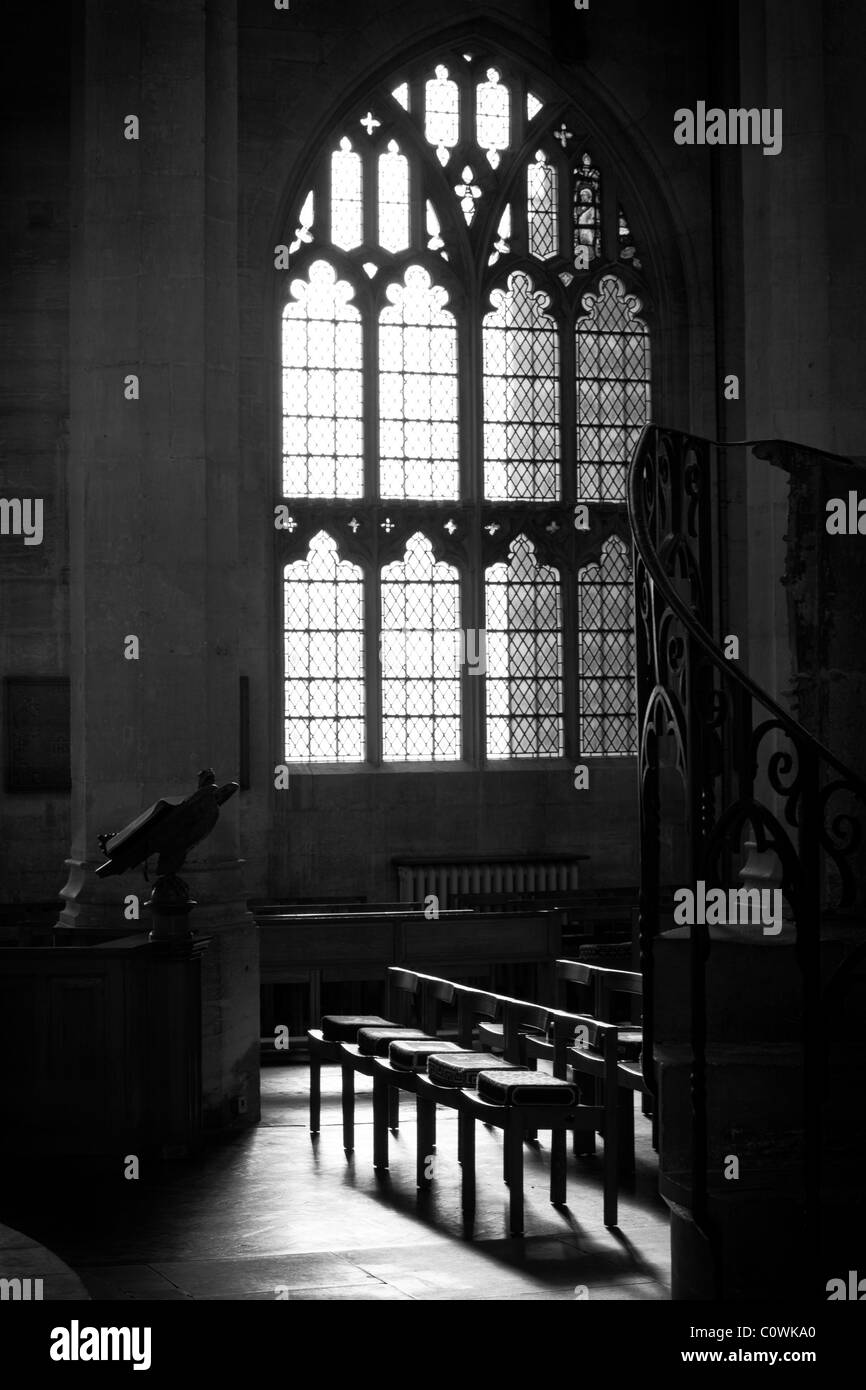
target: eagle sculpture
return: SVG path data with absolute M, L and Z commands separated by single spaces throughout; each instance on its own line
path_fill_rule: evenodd
M 220 806 L 238 790 L 238 783 L 233 781 L 216 787 L 214 770 L 206 769 L 199 773 L 197 790 L 185 798 L 162 798 L 120 831 L 97 836 L 100 847 L 108 857 L 96 870 L 97 876 L 104 877 L 123 873 L 143 863 L 147 879 L 147 861 L 153 854 L 158 854 L 157 871 L 158 876 L 177 874 L 190 850 L 199 843 L 212 831 L 218 820 Z

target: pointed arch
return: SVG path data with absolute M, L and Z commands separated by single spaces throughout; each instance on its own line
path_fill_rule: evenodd
M 292 187 L 282 232 L 296 280 L 324 261 L 353 293 L 343 304 L 359 317 L 332 318 L 335 353 L 349 353 L 360 320 L 362 365 L 333 369 L 360 373 L 361 414 L 334 406 L 332 436 L 328 412 L 316 406 L 309 363 L 304 413 L 285 409 L 283 488 L 299 516 L 344 499 L 354 510 L 328 524 L 353 527 L 364 556 L 367 650 L 379 640 L 386 596 L 410 595 L 407 539 L 448 557 L 456 616 L 448 621 L 461 632 L 487 630 L 489 667 L 484 681 L 467 682 L 465 669 L 457 675 L 456 742 L 437 744 L 427 699 L 407 665 L 400 678 L 406 704 L 393 718 L 418 731 L 418 752 L 385 726 L 393 690 L 377 665 L 367 660 L 367 742 L 375 761 L 445 760 L 494 758 L 562 758 L 578 751 L 580 651 L 574 616 L 590 612 L 591 580 L 578 576 L 574 503 L 585 502 L 590 512 L 589 551 L 609 529 L 610 509 L 623 506 L 622 480 L 632 441 L 651 412 L 650 347 L 667 291 L 653 269 L 677 256 L 669 217 L 647 218 L 647 172 L 618 151 L 598 93 L 569 91 L 564 73 L 545 72 L 525 44 L 488 25 L 457 26 L 438 40 L 380 68 L 377 79 L 348 94 Z M 530 642 L 522 602 L 531 595 L 536 628 Z M 410 688 L 420 701 L 419 724 L 411 725 Z M 514 629 L 495 627 L 504 612 Z M 620 751 L 609 740 L 598 755 Z

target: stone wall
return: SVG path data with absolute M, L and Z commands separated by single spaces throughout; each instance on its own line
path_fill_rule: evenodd
M 281 801 L 272 784 L 280 743 L 278 606 L 273 554 L 272 506 L 278 469 L 276 279 L 271 249 L 290 232 L 287 222 L 317 140 L 326 137 L 347 98 L 409 55 L 451 34 L 497 44 L 551 76 L 585 112 L 590 127 L 626 173 L 632 223 L 655 288 L 654 415 L 665 422 L 713 434 L 719 374 L 715 358 L 710 183 L 706 159 L 672 142 L 673 110 L 702 91 L 715 39 L 694 6 L 647 7 L 638 0 L 617 0 L 578 18 L 586 30 L 586 62 L 579 68 L 564 67 L 552 51 L 548 8 L 523 0 L 490 5 L 451 0 L 429 7 L 361 0 L 276 9 L 266 4 L 238 7 L 238 296 L 240 331 L 239 559 L 229 581 L 240 607 L 241 644 L 235 667 L 250 679 L 250 784 L 229 812 L 240 817 L 248 893 L 392 893 L 390 858 L 397 853 L 568 848 L 593 854 L 586 882 L 633 882 L 636 870 L 636 795 L 630 762 L 594 762 L 591 794 L 572 791 L 570 770 L 395 772 L 298 778 Z M 5 96 L 21 113 L 11 132 L 17 152 L 4 197 L 3 218 L 14 280 L 3 302 L 7 329 L 0 351 L 7 382 L 6 461 L 29 474 L 59 513 L 64 503 L 69 364 L 66 309 L 70 269 L 68 222 L 78 191 L 70 188 L 70 129 L 82 131 L 81 115 L 69 114 L 69 67 L 80 63 L 67 25 L 36 33 L 22 20 L 20 38 L 10 48 L 19 80 Z M 68 624 L 61 523 L 56 516 L 52 541 L 22 557 L 4 539 L 0 563 L 16 569 L 6 590 L 1 674 L 68 674 Z M 67 797 L 0 794 L 2 897 L 51 898 L 63 882 L 70 841 Z M 149 599 L 158 595 L 156 572 L 135 535 L 128 556 Z M 210 121 L 203 155 L 218 172 L 232 133 Z M 230 311 L 231 287 L 218 288 L 212 275 L 211 316 Z M 114 75 L 117 101 L 139 78 L 132 69 Z M 203 620 L 208 641 L 218 639 L 216 611 Z M 195 767 L 177 771 L 185 789 L 201 755 L 190 749 Z M 103 815 L 139 809 L 134 796 L 130 805 L 104 807 Z M 190 120 L 198 119 L 194 81 L 189 82 Z M 185 97 L 173 90 L 170 107 L 174 120 Z M 114 190 L 113 205 L 121 214 L 124 194 Z M 219 777 L 235 775 L 236 767 L 219 765 Z M 207 563 L 221 563 L 218 545 Z

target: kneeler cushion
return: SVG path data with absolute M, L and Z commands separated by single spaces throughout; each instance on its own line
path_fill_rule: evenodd
M 429 1037 L 423 1030 L 413 1027 L 402 1027 L 393 1025 L 365 1026 L 359 1030 L 357 1038 L 358 1049 L 361 1055 L 387 1057 L 390 1041 L 401 1038 L 414 1038 L 423 1039 Z
M 427 1065 L 427 1073 L 430 1079 L 440 1085 L 461 1088 L 475 1088 L 479 1071 L 497 1069 L 512 1071 L 520 1069 L 494 1054 L 468 1051 L 457 1052 L 430 1056 Z
M 577 1102 L 576 1087 L 569 1082 L 553 1077 L 547 1073 L 528 1070 L 515 1070 L 509 1074 L 485 1069 L 478 1076 L 478 1098 L 500 1105 L 537 1104 L 570 1106 Z
M 407 1072 L 425 1071 L 428 1057 L 433 1054 L 455 1051 L 459 1050 L 457 1044 L 439 1039 L 416 1038 L 406 1040 L 392 1041 L 389 1045 L 388 1054 L 389 1060 L 395 1069 Z
M 366 1026 L 387 1025 L 390 1021 L 375 1015 L 326 1015 L 321 1017 L 321 1028 L 324 1041 L 337 1042 L 356 1042 L 360 1028 Z

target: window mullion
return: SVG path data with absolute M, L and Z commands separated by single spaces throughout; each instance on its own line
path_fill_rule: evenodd
M 468 572 L 464 593 L 467 610 L 463 617 L 464 628 L 473 627 L 479 631 L 485 626 L 484 575 L 482 537 L 484 493 L 484 421 L 482 329 L 483 288 L 477 280 L 467 298 L 467 309 L 464 335 L 469 369 L 464 373 L 462 407 L 465 411 L 463 439 L 467 465 L 466 472 L 470 487 L 468 498 L 472 503 L 472 522 L 467 546 Z M 464 679 L 464 745 L 467 761 L 480 768 L 485 763 L 485 707 L 486 675 L 470 678 L 467 667 Z
M 365 613 L 365 630 L 368 635 L 368 640 L 365 645 L 365 681 L 367 700 L 367 762 L 373 766 L 382 766 L 382 696 L 381 683 L 382 667 L 380 655 L 381 629 L 381 575 L 378 554 L 378 537 L 374 537 L 373 546 L 374 560 L 365 577 L 364 599 Z
M 364 498 L 367 503 L 376 503 L 379 499 L 379 415 L 378 365 L 379 347 L 378 301 L 374 299 L 368 304 L 363 344 L 364 440 L 365 465 L 364 470 Z
M 367 723 L 367 762 L 374 766 L 381 765 L 382 732 L 381 727 L 380 599 L 380 578 L 378 554 L 377 507 L 379 487 L 378 300 L 372 295 L 368 304 L 364 338 L 364 385 L 365 518 L 370 534 L 371 564 L 366 574 L 364 592 L 366 641 L 365 646 L 365 680 Z
M 577 442 L 576 408 L 576 350 L 573 312 L 566 312 L 558 317 L 560 340 L 560 415 L 561 500 L 572 508 L 576 499 L 576 464 Z

